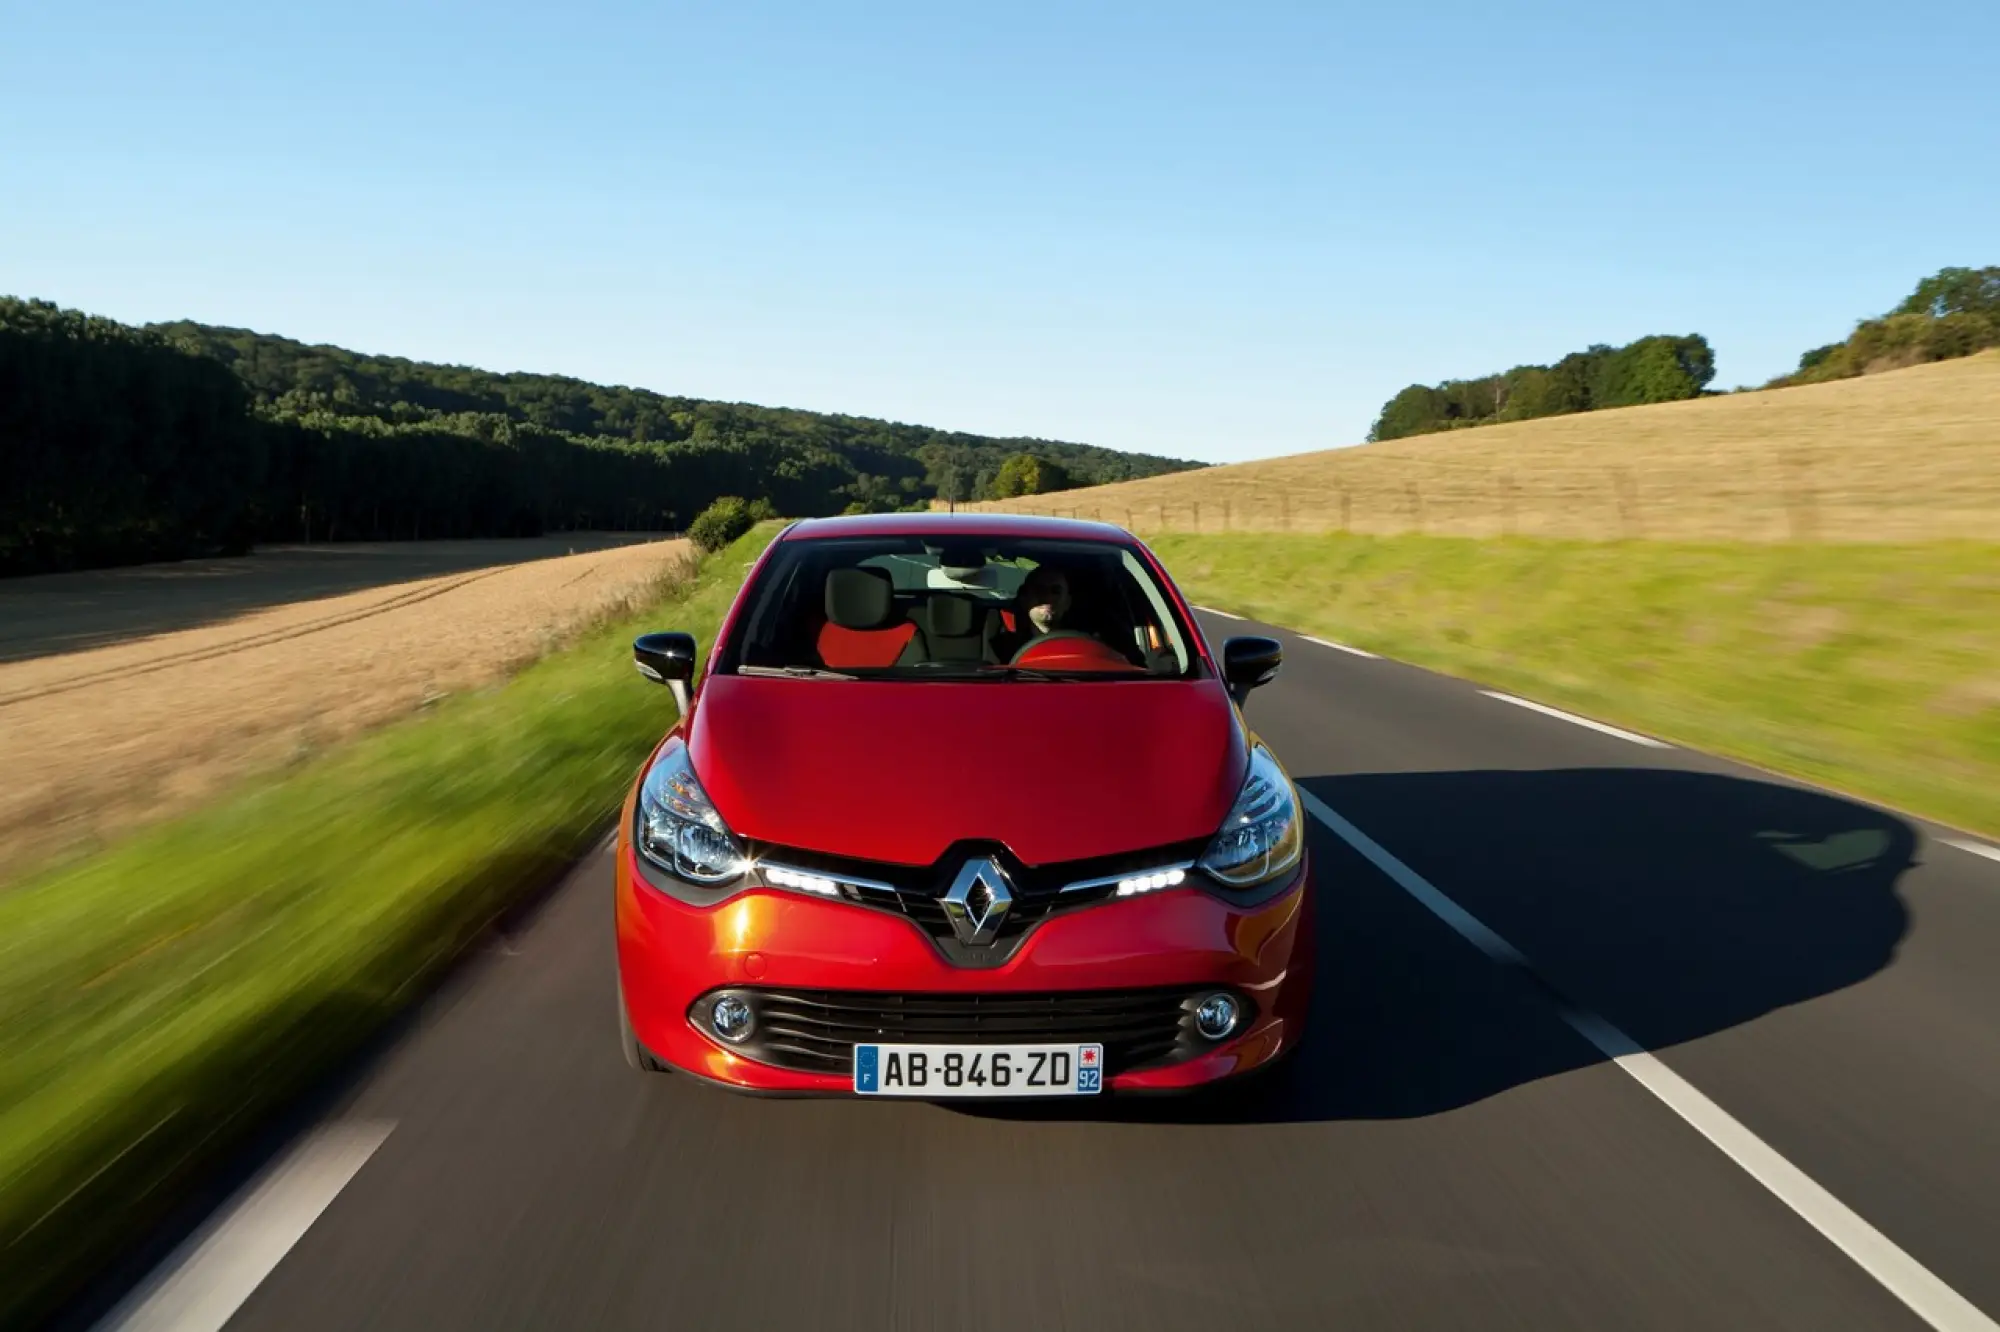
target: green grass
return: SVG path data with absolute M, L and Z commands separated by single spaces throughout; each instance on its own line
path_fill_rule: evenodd
M 1383 653 L 1988 835 L 2000 835 L 2000 545 L 1962 541 L 1904 546 L 1623 542 L 1276 535 L 1163 535 L 1151 542 L 1193 600 Z
M 628 643 L 642 628 L 685 627 L 708 641 L 751 559 L 775 531 L 767 526 L 712 557 L 652 610 L 598 630 L 497 687 L 447 702 L 194 814 L 146 830 L 94 857 L 53 870 L 0 893 L 0 1326 L 46 1311 L 157 1213 L 168 1188 L 356 1048 L 502 909 L 582 854 L 615 810 L 637 764 L 674 717 L 672 697 L 633 671 Z

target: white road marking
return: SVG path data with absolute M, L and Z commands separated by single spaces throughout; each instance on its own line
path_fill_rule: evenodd
M 1948 844 L 1975 855 L 2000 862 L 2000 848 L 1967 839 L 1947 837 L 1941 839 Z
M 1488 697 L 1644 746 L 1663 749 L 1672 747 L 1664 742 L 1553 708 L 1533 701 L 1494 691 L 1482 689 L 1481 693 Z
M 312 1132 L 198 1230 L 96 1327 L 98 1332 L 219 1332 L 386 1139 L 394 1124 L 389 1121 L 331 1123 Z
M 1231 620 L 1242 621 L 1245 617 L 1210 607 L 1195 604 L 1194 609 L 1200 612 Z
M 1299 635 L 1305 641 L 1359 657 L 1371 659 L 1379 659 L 1378 654 L 1345 644 L 1324 639 L 1309 635 Z
M 2000 1326 L 1617 1027 L 1595 1012 L 1564 1002 L 1558 1007 L 1563 1020 L 1850 1258 L 1929 1325 L 1941 1332 L 2000 1332 Z M 1299 796 L 1311 814 L 1433 914 L 1494 961 L 1533 973 L 1535 968 L 1517 949 L 1311 793 L 1301 790 Z

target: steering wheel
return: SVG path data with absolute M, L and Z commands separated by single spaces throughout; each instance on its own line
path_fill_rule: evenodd
M 1144 668 L 1135 665 L 1125 657 L 1090 634 L 1073 630 L 1057 630 L 1033 639 L 1016 651 L 1010 664 L 1061 670 L 1142 672 Z

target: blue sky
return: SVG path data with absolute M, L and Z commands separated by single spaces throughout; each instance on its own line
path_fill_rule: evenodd
M 0 288 L 135 322 L 187 317 L 418 358 L 557 372 L 684 393 L 1231 461 L 1354 443 L 1395 390 L 1657 332 L 1705 332 L 1719 352 L 1718 387 L 1765 380 L 1944 265 L 2000 263 L 2000 3 L 1487 4 L 718 4 L 52 3 L 0 0 Z

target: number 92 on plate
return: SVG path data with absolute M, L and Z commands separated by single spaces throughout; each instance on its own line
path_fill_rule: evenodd
M 865 1095 L 910 1096 L 932 1099 L 963 1097 L 1022 1097 L 1096 1094 L 1102 1090 L 1104 1057 L 1102 1044 L 961 1045 L 957 1044 L 857 1044 L 854 1056 L 854 1092 Z

